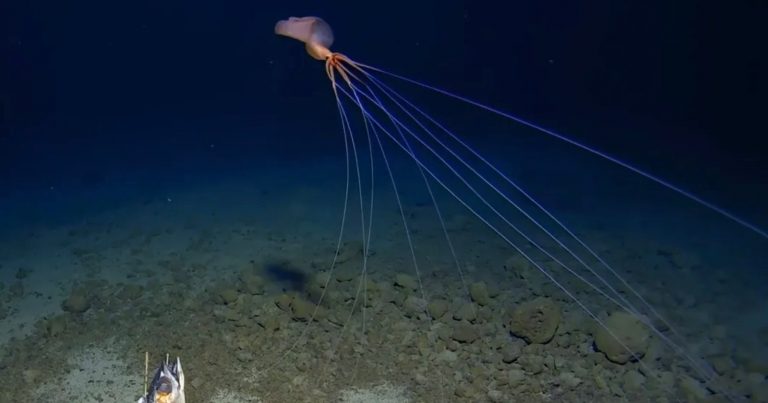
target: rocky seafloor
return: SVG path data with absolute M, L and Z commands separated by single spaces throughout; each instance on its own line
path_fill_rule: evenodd
M 335 250 L 333 239 L 310 239 L 286 232 L 263 232 L 244 224 L 238 227 L 200 230 L 180 248 L 163 254 L 147 253 L 153 242 L 175 231 L 135 232 L 106 247 L 82 247 L 80 239 L 104 237 L 107 230 L 71 231 L 60 248 L 78 263 L 79 277 L 62 284 L 58 312 L 38 320 L 25 336 L 11 339 L 2 347 L 0 361 L 2 401 L 134 401 L 142 389 L 145 350 L 157 359 L 167 354 L 181 357 L 187 379 L 187 401 L 216 401 L 223 391 L 261 402 L 363 401 L 345 397 L 350 388 L 397 391 L 396 397 L 369 396 L 370 401 L 470 402 L 673 402 L 768 401 L 768 362 L 748 343 L 768 344 L 768 328 L 764 327 L 747 336 L 729 325 L 729 312 L 743 311 L 760 302 L 759 294 L 735 300 L 727 297 L 754 280 L 707 266 L 707 277 L 700 274 L 706 264 L 685 253 L 646 240 L 621 240 L 609 234 L 593 234 L 601 254 L 630 268 L 625 276 L 675 327 L 692 353 L 717 375 L 712 380 L 691 369 L 692 364 L 634 317 L 624 312 L 574 277 L 561 276 L 562 283 L 607 326 L 602 327 L 522 256 L 492 242 L 469 244 L 477 236 L 470 227 L 459 231 L 455 241 L 474 253 L 460 255 L 460 273 L 443 251 L 419 251 L 419 271 L 415 272 L 402 237 L 374 245 L 365 259 L 360 242 L 344 242 L 333 270 L 329 269 Z M 65 389 L 54 387 L 73 367 L 71 356 L 98 346 L 110 348 L 121 359 L 136 396 L 115 396 L 108 385 L 77 390 L 80 396 L 68 396 Z M 0 290 L 3 316 L 14 316 L 15 302 L 35 291 L 27 279 L 38 267 L 3 267 L 16 272 L 15 280 Z M 262 248 L 220 261 L 221 245 L 234 240 L 265 243 Z M 676 339 L 670 328 L 654 321 L 663 336 Z M 123 277 L 103 276 L 107 272 L 119 272 L 124 269 Z M 40 293 L 32 298 L 49 299 L 53 296 Z

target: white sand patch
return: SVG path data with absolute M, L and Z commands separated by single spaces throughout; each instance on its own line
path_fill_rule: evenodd
M 113 352 L 107 349 L 93 347 L 74 354 L 69 361 L 71 369 L 60 377 L 54 375 L 54 379 L 43 384 L 37 389 L 34 395 L 37 401 L 54 402 L 63 402 L 76 401 L 80 403 L 123 402 L 131 402 L 136 401 L 143 391 L 143 374 L 131 374 L 126 371 L 127 366 L 124 361 Z
M 356 388 L 345 390 L 340 393 L 339 401 L 342 403 L 406 403 L 411 401 L 406 392 L 404 387 L 386 383 L 369 389 L 362 389 Z

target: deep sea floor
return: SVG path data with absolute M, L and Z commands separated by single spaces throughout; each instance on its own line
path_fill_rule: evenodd
M 182 358 L 189 402 L 450 402 L 643 402 L 768 400 L 768 313 L 765 241 L 714 215 L 640 181 L 628 174 L 602 174 L 593 166 L 570 165 L 552 179 L 538 179 L 546 173 L 520 168 L 517 173 L 534 172 L 526 185 L 542 198 L 665 317 L 686 342 L 686 348 L 720 375 L 709 384 L 683 358 L 652 333 L 645 340 L 639 362 L 614 363 L 594 345 L 599 326 L 559 288 L 442 191 L 436 193 L 461 270 L 456 265 L 423 184 L 402 160 L 396 173 L 416 257 L 417 271 L 388 179 L 381 169 L 376 179 L 370 249 L 364 257 L 357 189 L 353 187 L 339 256 L 332 272 L 344 197 L 344 161 L 332 158 L 280 163 L 265 160 L 257 171 L 210 175 L 165 186 L 127 188 L 101 184 L 49 194 L 9 193 L 1 203 L 18 221 L 8 223 L 0 235 L 0 396 L 9 401 L 82 402 L 135 401 L 143 391 L 145 351 L 156 364 L 168 354 Z M 546 259 L 541 260 L 558 280 L 604 321 L 617 309 L 614 304 Z M 546 341 L 529 343 L 520 328 L 544 323 L 554 326 Z

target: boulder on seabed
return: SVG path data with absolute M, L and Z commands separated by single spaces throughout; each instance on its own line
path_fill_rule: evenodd
M 529 343 L 545 344 L 552 339 L 559 325 L 561 318 L 561 312 L 559 306 L 551 299 L 544 297 L 539 297 L 533 300 L 523 303 L 514 310 L 509 325 L 510 332 L 516 336 L 524 339 Z
M 613 313 L 603 322 L 605 326 L 599 326 L 595 332 L 595 345 L 597 349 L 605 354 L 606 358 L 613 362 L 620 364 L 624 364 L 630 361 L 636 361 L 644 356 L 648 348 L 650 339 L 650 335 L 648 327 L 638 318 L 634 315 L 624 311 L 617 311 Z

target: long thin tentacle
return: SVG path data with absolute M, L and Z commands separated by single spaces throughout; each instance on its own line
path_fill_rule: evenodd
M 599 323 L 604 326 L 600 320 L 577 298 L 560 283 L 546 270 L 524 252 L 499 230 L 483 217 L 468 205 L 451 190 L 430 170 L 419 160 L 412 153 L 411 156 L 445 188 L 458 200 L 474 214 L 512 246 L 551 280 L 559 288 L 570 297 L 588 313 L 592 317 Z M 530 242 L 535 243 L 523 233 L 522 233 L 510 222 L 502 215 L 484 200 L 469 184 L 464 181 L 465 186 L 468 186 L 473 192 L 479 198 L 507 224 Z M 574 272 L 561 262 L 557 262 L 573 275 L 587 284 L 617 305 L 624 307 L 611 297 L 607 295 L 600 289 L 596 287 L 578 274 Z M 689 361 L 697 370 L 705 373 L 709 372 L 700 367 L 698 361 L 693 359 L 686 351 L 678 346 L 670 340 L 667 340 L 673 347 L 677 347 L 678 352 L 687 357 Z M 369 114 L 369 118 L 373 121 L 386 133 L 391 137 L 394 137 L 383 128 L 379 122 Z M 408 153 L 408 148 L 398 142 L 393 138 L 396 143 Z M 454 170 L 451 171 L 461 179 L 460 174 Z M 392 115 L 385 109 L 381 109 L 385 114 Z M 406 131 L 410 130 L 397 121 Z M 539 249 L 548 254 L 544 249 L 537 245 Z M 395 117 L 389 116 L 389 118 L 398 121 Z M 449 164 L 443 160 L 444 163 L 451 169 Z M 625 307 L 630 313 L 632 309 Z M 424 143 L 423 145 L 428 148 L 430 147 Z M 650 328 L 655 328 L 649 324 Z
M 566 287 L 559 281 L 546 269 L 534 259 L 485 217 L 472 207 L 462 198 L 443 180 L 424 164 L 425 163 L 414 156 L 416 155 L 409 154 L 428 174 L 472 214 L 481 221 L 541 272 L 567 296 L 573 301 L 598 324 L 605 329 L 614 340 L 627 351 L 632 353 L 628 346 L 590 309 Z M 380 131 L 384 133 L 397 145 L 405 152 L 408 153 L 408 149 L 380 122 L 370 113 L 365 112 L 369 120 L 376 125 Z M 654 373 L 643 361 L 638 361 L 648 373 Z M 338 89 L 348 97 L 353 98 L 349 92 L 342 88 Z M 385 109 L 383 112 L 388 113 Z
M 577 147 L 614 163 L 673 191 L 713 211 L 754 232 L 764 238 L 768 239 L 768 231 L 740 217 L 726 209 L 704 199 L 672 183 L 602 151 L 535 123 L 468 98 L 416 80 L 372 66 L 356 62 L 356 66 L 378 72 L 416 85 L 461 101 L 501 116 Z
M 614 276 L 619 280 L 621 284 L 633 294 L 653 316 L 671 330 L 677 339 L 684 340 L 678 330 L 645 299 L 635 287 L 631 286 L 625 278 L 581 238 L 523 188 L 496 167 L 454 133 L 401 95 L 384 84 L 369 73 L 367 77 L 380 89 L 391 97 L 396 97 L 447 134 L 506 181 L 532 203 L 563 230 Z M 639 311 L 622 293 L 617 290 L 602 276 L 598 274 L 593 267 L 585 262 L 565 244 L 515 203 L 505 194 L 478 172 L 469 164 L 425 127 L 421 126 L 433 139 L 502 197 L 530 220 L 595 276 L 615 295 L 627 306 L 627 310 L 641 317 Z M 393 102 L 406 112 L 415 122 L 420 122 L 393 98 Z M 662 339 L 666 340 L 667 336 L 655 331 Z M 672 344 L 676 348 L 682 349 L 682 347 Z M 712 374 L 711 370 L 706 372 Z
M 440 140 L 402 105 L 394 99 L 393 95 L 407 103 L 410 107 L 418 112 L 467 148 L 480 158 L 540 209 L 582 246 L 617 278 L 627 288 L 638 298 L 653 315 L 675 334 L 678 339 L 684 342 L 684 339 L 673 325 L 666 319 L 633 287 L 613 268 L 581 239 L 577 236 L 550 212 L 546 209 L 527 192 L 501 172 L 466 144 L 460 138 L 396 92 L 385 86 L 374 77 L 363 71 L 382 92 L 389 95 L 395 104 L 402 110 L 439 144 L 484 182 L 500 195 L 573 257 L 592 274 L 602 282 L 623 304 L 618 303 L 615 299 L 607 295 L 578 274 L 572 273 L 578 278 L 619 306 L 637 316 L 649 326 L 657 335 L 683 355 L 688 357 L 689 361 L 698 363 L 702 372 L 709 378 L 714 376 L 713 370 L 693 359 L 685 349 L 665 335 L 648 321 L 626 297 L 612 286 L 604 277 L 600 275 L 560 240 L 506 195 L 471 166 Z M 567 271 L 572 271 L 556 258 L 552 258 L 559 264 L 565 267 Z M 542 249 L 545 254 L 552 257 L 546 250 Z M 425 147 L 430 148 L 425 143 Z
M 357 88 L 349 78 L 349 76 L 345 70 L 339 68 L 338 70 L 345 80 L 352 93 L 351 95 L 352 103 L 359 109 L 363 116 L 366 133 L 370 147 L 374 138 L 379 146 L 380 152 L 393 189 L 402 220 L 404 230 L 409 248 L 410 254 L 422 300 L 428 301 L 428 297 L 423 286 L 421 270 L 420 270 L 413 241 L 411 237 L 411 232 L 405 216 L 404 210 L 396 182 L 387 157 L 375 127 L 369 119 L 369 114 L 365 108 Z M 440 386 L 441 397 L 444 396 L 443 384 L 441 381 Z M 339 86 L 339 89 L 349 96 L 349 92 Z M 368 149 L 371 153 L 371 164 L 373 164 L 373 158 L 372 150 Z M 370 241 L 370 227 L 371 223 L 369 222 L 368 237 Z M 364 264 L 363 271 L 363 279 L 367 268 Z M 371 200 L 371 221 L 373 205 Z M 427 316 L 430 323 L 432 323 L 432 318 Z M 373 190 L 371 190 L 371 198 L 373 198 Z M 354 142 L 352 142 L 353 146 L 353 155 L 354 153 Z M 354 301 L 357 302 L 357 295 Z M 371 170 L 373 170 L 373 165 L 371 165 Z M 365 252 L 369 252 L 366 247 Z

